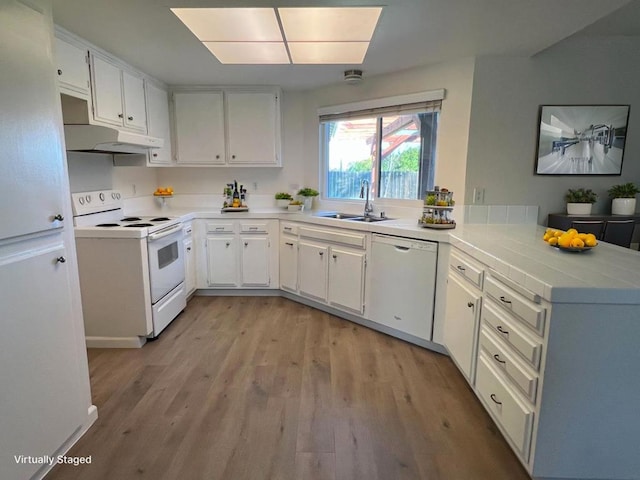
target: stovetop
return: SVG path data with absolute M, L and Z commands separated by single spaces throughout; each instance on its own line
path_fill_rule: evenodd
M 82 192 L 72 194 L 72 201 L 74 216 L 75 236 L 87 238 L 143 238 L 150 234 L 169 227 L 179 223 L 179 217 L 163 216 L 127 216 L 123 214 L 123 204 L 121 192 L 113 190 L 103 190 L 105 191 Z

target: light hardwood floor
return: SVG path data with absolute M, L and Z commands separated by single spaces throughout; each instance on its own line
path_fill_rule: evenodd
M 68 455 L 92 456 L 92 464 L 83 466 L 57 465 L 46 480 L 126 480 L 130 479 L 175 480 L 385 480 L 408 479 L 449 480 L 523 480 L 530 479 L 449 358 L 285 299 L 274 297 L 194 297 L 187 308 L 159 338 L 140 349 L 89 349 L 89 362 L 93 398 L 100 418 Z

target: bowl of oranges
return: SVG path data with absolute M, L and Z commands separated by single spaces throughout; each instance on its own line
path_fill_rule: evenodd
M 168 197 L 172 196 L 174 192 L 172 187 L 158 187 L 154 193 L 153 195 L 155 196 L 164 197 Z
M 580 233 L 575 229 L 571 228 L 565 232 L 565 231 L 548 228 L 543 236 L 543 240 L 553 247 L 564 251 L 573 252 L 584 252 L 589 250 L 596 246 L 598 242 L 595 235 L 591 233 Z

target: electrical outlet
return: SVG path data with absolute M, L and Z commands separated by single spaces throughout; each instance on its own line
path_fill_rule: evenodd
M 484 203 L 485 193 L 485 189 L 480 187 L 476 187 L 473 191 L 473 203 L 476 204 L 482 204 Z

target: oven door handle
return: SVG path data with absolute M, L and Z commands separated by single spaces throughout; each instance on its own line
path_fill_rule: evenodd
M 173 227 L 166 230 L 164 230 L 148 235 L 148 241 L 153 241 L 158 240 L 165 237 L 173 234 L 182 230 L 182 226 L 181 224 L 177 224 L 177 225 Z

